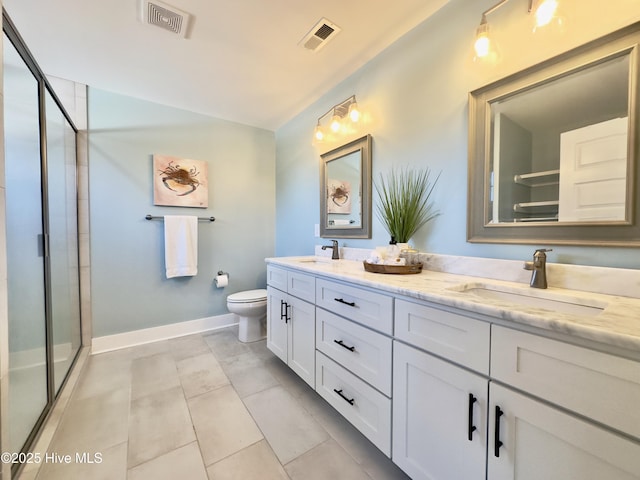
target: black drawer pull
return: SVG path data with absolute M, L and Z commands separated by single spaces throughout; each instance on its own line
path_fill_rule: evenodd
M 468 440 L 472 442 L 472 436 L 473 432 L 477 430 L 477 427 L 473 425 L 473 406 L 476 401 L 477 403 L 477 398 L 471 393 L 469 393 L 468 398 L 469 399 L 468 404 Z
M 348 346 L 344 344 L 342 340 L 335 340 L 334 338 L 334 342 L 346 349 L 352 352 L 356 351 L 355 350 L 355 346 Z
M 354 405 L 354 398 L 350 399 L 345 396 L 342 392 L 344 390 L 340 389 L 341 390 L 334 389 L 333 391 L 336 393 L 348 403 L 351 405 Z
M 341 298 L 334 298 L 334 300 L 338 302 L 355 308 L 356 304 L 355 302 L 348 302 Z
M 288 304 L 282 300 L 281 301 L 281 306 L 280 319 L 285 321 L 286 324 L 288 322 L 287 313 L 288 308 Z
M 500 439 L 500 418 L 504 413 L 500 408 L 500 407 L 496 405 L 495 410 L 495 421 L 494 444 L 494 453 L 495 457 L 499 457 L 499 450 L 503 443 Z

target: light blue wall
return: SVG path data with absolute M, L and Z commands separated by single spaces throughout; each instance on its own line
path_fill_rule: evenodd
M 497 79 L 622 27 L 640 19 L 637 0 L 613 0 L 607 3 L 606 16 L 601 11 L 601 2 L 563 1 L 568 22 L 565 32 L 546 35 L 532 33 L 526 2 L 510 2 L 489 16 L 490 23 L 502 36 L 503 62 L 494 68 L 483 68 L 473 62 L 472 45 L 482 12 L 495 4 L 495 0 L 452 0 L 427 21 L 403 37 L 276 132 L 277 231 L 276 236 L 276 255 L 313 254 L 314 245 L 327 242 L 314 236 L 314 224 L 319 223 L 319 155 L 330 146 L 312 146 L 312 134 L 318 118 L 332 106 L 356 93 L 359 104 L 367 114 L 365 126 L 357 135 L 369 133 L 373 136 L 373 178 L 395 165 L 427 166 L 442 174 L 434 193 L 437 206 L 442 214 L 414 237 L 413 244 L 422 251 L 446 254 L 512 259 L 530 259 L 534 246 L 476 244 L 466 243 L 468 92 Z M 557 246 L 549 257 L 550 262 L 640 268 L 640 250 L 624 248 L 589 248 Z M 369 240 L 340 240 L 341 245 L 368 248 L 388 243 L 388 235 L 373 213 L 373 238 Z M 330 54 L 331 43 L 318 54 Z
M 228 313 L 226 306 L 226 295 L 237 291 L 266 287 L 266 268 L 264 258 L 274 254 L 275 194 L 275 141 L 273 132 L 242 125 L 91 88 L 89 94 L 90 201 L 93 329 L 96 337 Z M 153 206 L 152 159 L 154 153 L 207 161 L 209 173 L 209 209 L 202 209 Z M 214 223 L 199 222 L 198 275 L 166 280 L 164 269 L 163 222 L 143 219 L 148 212 L 153 215 L 178 214 L 217 217 Z M 230 285 L 224 289 L 215 289 L 211 281 L 219 269 L 230 272 Z

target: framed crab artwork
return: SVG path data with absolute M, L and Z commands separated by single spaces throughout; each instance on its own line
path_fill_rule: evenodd
M 170 156 L 153 154 L 153 177 L 154 205 L 190 207 L 208 208 L 208 165 L 206 161 L 181 158 Z
M 332 179 L 328 179 L 327 204 L 327 213 L 344 214 L 351 214 L 351 184 L 347 181 Z

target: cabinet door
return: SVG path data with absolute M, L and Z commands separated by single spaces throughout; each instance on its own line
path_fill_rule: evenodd
M 286 312 L 286 294 L 268 285 L 267 290 L 268 313 L 267 318 L 267 347 L 282 360 L 287 363 L 287 332 L 288 328 L 287 315 L 290 316 L 290 312 Z
M 393 416 L 393 461 L 415 480 L 485 479 L 486 438 L 487 379 L 401 343 L 394 341 Z
M 309 303 L 288 295 L 287 300 L 290 310 L 290 315 L 291 321 L 288 322 L 288 363 L 289 367 L 311 386 L 315 388 L 315 306 Z
M 503 383 L 562 407 L 640 439 L 640 362 L 627 359 L 527 333 L 493 325 L 491 340 L 491 377 Z
M 628 480 L 640 478 L 640 444 L 612 433 L 595 425 L 492 382 L 490 388 L 488 475 L 488 480 L 565 480 L 569 479 L 592 480 Z

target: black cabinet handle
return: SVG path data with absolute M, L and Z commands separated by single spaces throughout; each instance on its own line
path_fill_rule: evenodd
M 494 444 L 494 453 L 495 457 L 499 457 L 499 450 L 502 445 L 503 447 L 503 442 L 500 441 L 500 418 L 504 413 L 500 408 L 500 407 L 496 405 L 495 410 L 495 421 Z
M 346 349 L 352 352 L 356 351 L 355 350 L 355 346 L 348 346 L 344 344 L 342 340 L 335 340 L 334 338 L 334 342 Z
M 338 302 L 355 308 L 356 304 L 355 302 L 348 302 L 341 298 L 334 298 L 334 300 Z
M 290 320 L 291 322 L 291 311 L 292 305 L 291 305 L 287 303 L 286 306 L 286 311 L 285 309 L 286 315 L 285 321 L 287 324 Z
M 477 398 L 471 393 L 469 393 L 468 398 L 468 440 L 472 442 L 472 436 L 473 432 L 477 430 L 477 427 L 473 425 L 473 406 L 476 401 L 477 403 Z
M 351 405 L 354 405 L 354 398 L 350 399 L 348 398 L 342 393 L 343 391 L 342 389 L 338 390 L 337 389 L 333 389 L 334 392 L 336 393 L 348 403 Z
M 280 319 L 285 321 L 286 323 L 286 307 L 287 303 L 282 300 L 281 299 L 280 312 Z
M 281 300 L 281 311 L 280 316 L 281 320 L 284 320 L 287 324 L 290 319 L 288 315 L 289 311 L 289 307 L 288 303 Z

